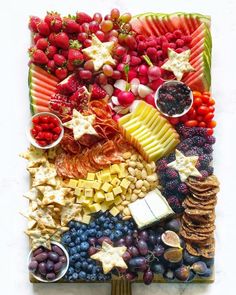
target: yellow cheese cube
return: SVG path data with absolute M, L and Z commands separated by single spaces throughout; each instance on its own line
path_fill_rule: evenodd
M 119 196 L 114 199 L 114 204 L 117 205 L 118 205 L 123 201 L 121 197 Z
M 119 214 L 120 211 L 114 206 L 114 208 L 113 206 L 111 210 L 108 211 L 112 214 L 111 215 L 115 216 Z
M 101 176 L 100 180 L 103 182 L 110 182 L 112 180 L 111 175 L 110 173 L 102 173 Z
M 88 173 L 87 176 L 87 180 L 91 180 L 89 181 L 94 180 L 95 180 L 96 174 L 94 173 Z
M 93 204 L 93 200 L 89 198 L 90 199 L 83 199 L 85 200 L 81 203 L 84 205 L 89 206 Z
M 101 188 L 102 182 L 100 181 L 95 181 L 97 180 L 93 181 L 92 186 L 93 189 L 98 190 Z
M 101 175 L 102 175 L 101 171 L 100 171 L 96 173 L 96 176 L 98 180 L 101 180 Z
M 79 179 L 78 183 L 78 187 L 84 188 L 85 186 L 85 180 Z
M 91 213 L 90 209 L 88 207 L 84 207 L 83 210 L 84 215 L 87 215 Z
M 77 198 L 77 203 L 83 203 L 85 200 L 85 196 L 83 195 Z
M 111 192 L 113 187 L 112 186 L 112 185 L 107 182 L 105 182 L 102 186 L 102 190 L 106 192 Z
M 115 187 L 119 185 L 121 181 L 116 177 L 114 177 L 111 182 L 111 184 Z
M 113 201 L 114 200 L 114 196 L 112 192 L 107 193 L 105 195 L 106 201 Z
M 98 191 L 95 193 L 94 200 L 97 204 L 98 203 L 102 202 L 105 198 L 105 196 L 103 192 L 102 191 Z
M 76 187 L 74 193 L 75 195 L 80 196 L 84 195 L 84 188 L 78 187 Z
M 104 203 L 101 203 L 101 211 L 104 212 L 108 210 L 109 208 L 108 204 L 106 202 L 102 202 Z
M 118 177 L 121 178 L 123 178 L 127 176 L 128 174 L 126 168 L 126 163 L 121 163 L 120 165 L 119 163 L 120 171 L 118 174 Z
M 70 179 L 67 185 L 68 187 L 72 188 L 76 188 L 78 184 L 78 181 L 74 179 Z
M 87 188 L 84 190 L 84 194 L 86 198 L 87 196 L 89 198 L 93 197 L 94 193 L 93 189 L 89 188 Z
M 92 188 L 93 184 L 93 181 L 87 180 L 85 180 L 84 183 L 84 188 Z
M 123 178 L 120 184 L 121 187 L 125 189 L 129 189 L 128 188 L 131 182 L 128 180 L 124 178 L 124 180 Z
M 97 212 L 101 210 L 101 205 L 96 203 L 95 203 L 91 205 L 90 204 L 89 208 L 91 212 L 92 213 L 93 213 Z
M 114 195 L 120 195 L 118 194 L 122 193 L 122 188 L 119 186 L 115 187 L 114 186 L 113 191 Z
M 110 173 L 113 174 L 119 174 L 121 170 L 119 165 L 118 164 L 114 164 L 110 166 Z
M 91 219 L 91 216 L 87 215 L 83 215 L 82 222 L 86 224 L 89 224 Z

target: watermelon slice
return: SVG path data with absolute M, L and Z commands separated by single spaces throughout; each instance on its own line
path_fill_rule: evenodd
M 38 66 L 31 64 L 29 70 L 29 74 L 28 79 L 29 89 L 30 107 L 32 114 L 34 114 L 40 112 L 50 111 L 49 108 L 49 103 L 51 96 L 51 95 L 55 94 L 56 90 L 56 87 L 59 81 L 58 78 L 50 74 Z

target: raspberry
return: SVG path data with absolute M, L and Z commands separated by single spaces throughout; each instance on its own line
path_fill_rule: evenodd
M 178 178 L 179 175 L 178 174 L 176 170 L 169 168 L 166 170 L 166 174 L 167 178 L 171 179 L 175 179 Z
M 167 197 L 167 200 L 172 209 L 177 213 L 181 213 L 185 210 L 184 209 L 182 206 L 180 201 L 176 196 L 172 195 L 172 196 Z
M 184 183 L 180 183 L 180 185 L 178 187 L 178 192 L 182 194 L 187 195 L 189 192 L 187 185 Z

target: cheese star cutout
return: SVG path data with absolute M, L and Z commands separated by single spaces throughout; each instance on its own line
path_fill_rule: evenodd
M 104 43 L 99 40 L 96 35 L 93 34 L 92 37 L 92 42 L 91 46 L 82 50 L 83 52 L 84 53 L 93 60 L 94 67 L 95 71 L 97 71 L 105 64 L 115 65 L 115 60 L 112 58 L 111 53 L 113 49 L 114 45 L 114 42 L 104 42 Z
M 54 186 L 57 185 L 56 174 L 57 176 L 56 170 L 54 164 L 52 164 L 48 162 L 44 163 L 39 167 L 35 168 L 28 168 L 28 170 L 34 177 L 32 185 L 33 187 L 46 184 Z
M 82 136 L 85 134 L 97 135 L 97 133 L 93 127 L 92 125 L 95 119 L 95 115 L 84 116 L 79 112 L 75 109 L 73 109 L 73 116 L 71 120 L 63 124 L 63 126 L 73 130 L 74 139 L 77 140 Z
M 176 160 L 168 164 L 167 166 L 172 168 L 178 171 L 180 176 L 181 181 L 183 182 L 190 176 L 201 177 L 201 173 L 195 167 L 198 160 L 198 156 L 193 156 L 187 157 L 178 150 L 176 150 Z
M 19 156 L 29 161 L 27 167 L 29 168 L 37 166 L 39 164 L 45 163 L 47 161 L 45 155 L 44 151 L 43 151 L 32 146 L 27 150 L 28 151 L 19 154 Z
M 169 48 L 168 51 L 168 60 L 160 67 L 163 69 L 168 71 L 172 71 L 179 82 L 182 78 L 184 73 L 186 72 L 190 72 L 195 70 L 191 65 L 189 62 L 190 55 L 191 51 L 189 50 L 184 51 L 178 54 L 173 50 Z
M 119 247 L 114 247 L 104 241 L 102 244 L 102 246 L 101 250 L 90 257 L 91 258 L 95 260 L 100 261 L 102 264 L 104 274 L 107 274 L 110 270 L 114 268 L 114 267 L 127 268 L 127 266 L 122 257 L 122 256 L 126 251 L 127 248 L 125 246 Z
M 54 189 L 53 187 L 49 186 L 38 186 L 37 188 L 39 189 L 42 194 L 43 194 L 42 205 L 57 204 L 63 206 L 65 205 L 65 196 L 71 191 L 70 188 L 64 188 Z

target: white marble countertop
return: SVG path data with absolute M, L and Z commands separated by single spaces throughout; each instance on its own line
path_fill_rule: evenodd
M 181 11 L 205 13 L 212 15 L 213 53 L 213 66 L 212 70 L 213 82 L 213 94 L 217 102 L 217 143 L 215 147 L 215 171 L 221 182 L 221 190 L 217 207 L 216 254 L 216 283 L 209 285 L 185 284 L 153 284 L 147 287 L 141 284 L 133 284 L 133 295 L 150 294 L 166 295 L 171 294 L 211 295 L 232 294 L 234 286 L 235 272 L 236 240 L 235 230 L 236 222 L 236 198 L 234 194 L 236 141 L 235 137 L 236 103 L 236 82 L 235 77 L 236 61 L 235 54 L 236 38 L 236 20 L 235 16 L 236 4 L 234 0 L 217 1 L 213 0 L 165 0 L 161 1 L 147 0 L 142 1 L 126 0 L 94 1 L 95 0 L 75 1 L 71 0 L 61 1 L 52 0 L 28 1 L 7 0 L 1 2 L 0 17 L 0 48 L 1 80 L 0 87 L 1 111 L 0 120 L 1 132 L 0 157 L 1 161 L 0 194 L 0 224 L 1 228 L 0 237 L 0 276 L 1 280 L 0 293 L 6 295 L 50 295 L 54 294 L 59 295 L 66 294 L 71 295 L 80 294 L 87 295 L 97 293 L 104 295 L 110 294 L 110 284 L 57 284 L 33 285 L 29 283 L 26 262 L 28 250 L 28 241 L 23 232 L 26 226 L 26 221 L 17 212 L 26 208 L 27 202 L 20 196 L 28 189 L 28 175 L 25 169 L 25 162 L 18 157 L 18 153 L 25 150 L 28 144 L 26 139 L 25 132 L 29 116 L 27 77 L 27 49 L 30 39 L 27 27 L 28 15 L 34 15 L 43 16 L 46 11 L 54 10 L 66 15 L 77 10 L 92 12 L 99 11 L 105 14 L 109 12 L 111 8 L 116 7 L 124 12 L 129 11 L 134 14 L 141 13 L 146 11 L 167 12 Z

